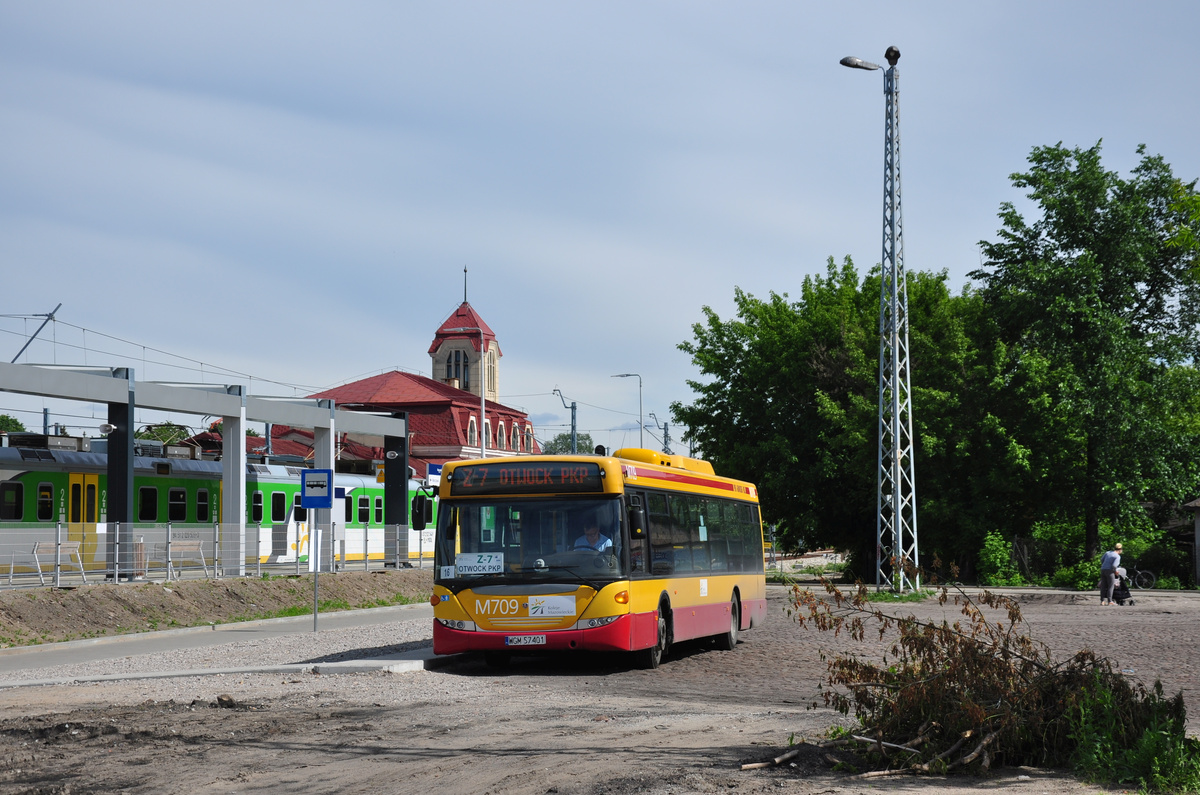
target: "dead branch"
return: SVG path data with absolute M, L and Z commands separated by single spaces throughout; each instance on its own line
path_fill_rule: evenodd
M 785 763 L 798 756 L 801 752 L 803 748 L 797 747 L 769 761 L 742 764 L 740 768 L 742 770 L 760 769 Z M 806 744 L 802 740 L 799 745 Z

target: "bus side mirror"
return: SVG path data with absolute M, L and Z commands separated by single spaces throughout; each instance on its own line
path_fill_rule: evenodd
M 635 507 L 631 507 L 628 512 L 629 518 L 631 539 L 644 538 L 646 534 L 645 527 L 645 517 L 644 510 L 639 506 Z
M 411 512 L 413 528 L 417 531 L 422 531 L 427 527 L 428 496 L 418 493 L 412 500 L 412 508 Z

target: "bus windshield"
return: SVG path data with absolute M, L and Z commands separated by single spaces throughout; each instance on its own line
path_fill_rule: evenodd
M 549 580 L 587 583 L 625 577 L 619 498 L 610 497 L 602 499 L 500 499 L 489 501 L 445 501 L 439 509 L 436 546 L 436 579 L 449 587 L 453 581 L 473 581 L 517 582 Z

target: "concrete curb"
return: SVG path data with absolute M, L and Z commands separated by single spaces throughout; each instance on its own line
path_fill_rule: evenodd
M 300 663 L 220 669 L 203 669 L 129 673 L 37 680 L 17 680 L 0 682 L 0 690 L 19 688 L 151 679 L 209 676 L 233 676 L 257 674 L 316 675 L 331 675 L 380 672 L 396 674 L 438 669 L 462 660 L 462 655 L 434 655 L 431 646 L 394 655 L 324 663 Z
M 148 637 L 178 636 L 202 632 L 225 631 L 257 627 L 278 625 L 302 620 L 311 621 L 313 616 L 307 615 L 253 620 L 220 624 L 210 624 L 170 629 L 135 632 L 93 638 L 0 648 L 0 656 L 15 654 L 23 654 L 139 640 Z M 429 604 L 423 602 L 414 604 L 324 612 L 318 616 L 318 621 L 323 617 L 386 613 L 425 608 Z

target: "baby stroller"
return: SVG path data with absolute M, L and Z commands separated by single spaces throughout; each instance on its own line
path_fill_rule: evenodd
M 1116 579 L 1113 591 L 1112 598 L 1118 606 L 1133 605 L 1134 603 L 1129 587 L 1129 580 L 1124 567 L 1118 567 Z

